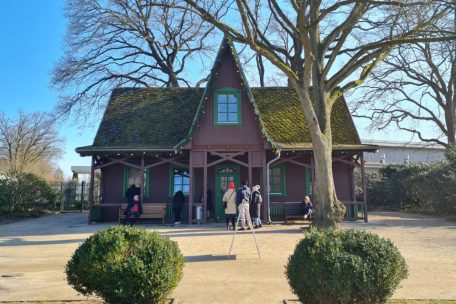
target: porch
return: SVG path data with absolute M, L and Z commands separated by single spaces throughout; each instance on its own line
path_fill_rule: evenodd
M 270 150 L 225 148 L 225 150 L 216 147 L 209 149 L 184 150 L 179 153 L 172 151 L 160 151 L 124 154 L 92 156 L 91 178 L 97 169 L 101 172 L 98 204 L 94 204 L 94 186 L 91 182 L 89 189 L 89 224 L 93 221 L 117 221 L 119 205 L 125 202 L 124 192 L 134 182 L 141 190 L 141 199 L 144 204 L 163 203 L 167 204 L 166 221 L 170 223 L 174 221 L 172 209 L 172 199 L 175 192 L 179 190 L 183 191 L 187 200 L 181 216 L 190 224 L 198 222 L 205 223 L 222 219 L 224 215 L 221 199 L 230 181 L 234 181 L 237 188 L 242 180 L 249 180 L 251 185 L 260 185 L 264 201 L 262 212 L 263 221 L 284 221 L 284 206 L 302 201 L 305 195 L 310 196 L 312 201 L 316 201 L 315 190 L 315 175 L 312 151 L 285 151 L 277 158 Z M 347 207 L 346 220 L 362 219 L 368 222 L 364 164 L 361 152 L 336 152 L 333 157 L 333 171 L 336 189 L 339 198 Z M 356 166 L 361 169 L 363 196 L 363 201 L 356 201 L 355 181 L 353 171 Z M 202 211 L 199 215 L 194 214 L 197 208 Z

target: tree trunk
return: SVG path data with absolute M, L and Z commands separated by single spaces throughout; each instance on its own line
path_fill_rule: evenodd
M 338 199 L 336 194 L 333 176 L 332 165 L 332 138 L 330 120 L 330 107 L 320 108 L 329 103 L 329 94 L 314 94 L 313 98 L 324 99 L 318 100 L 312 103 L 310 99 L 311 94 L 309 89 L 303 88 L 298 83 L 292 83 L 297 92 L 304 112 L 312 142 L 315 165 L 315 178 L 316 200 L 315 204 L 316 210 L 315 225 L 318 229 L 331 228 L 337 228 L 345 213 L 345 207 Z M 324 126 L 323 132 L 320 126 Z M 316 113 L 320 116 L 318 119 Z

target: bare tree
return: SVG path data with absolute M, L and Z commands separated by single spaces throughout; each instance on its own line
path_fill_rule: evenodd
M 392 56 L 386 59 L 372 75 L 363 87 L 363 97 L 358 97 L 354 105 L 354 116 L 371 119 L 371 128 L 384 129 L 391 125 L 415 135 L 421 140 L 425 142 L 435 143 L 447 147 L 455 143 L 456 105 L 456 40 L 452 41 L 428 42 L 399 46 Z M 454 3 L 452 9 L 454 13 L 446 18 L 441 18 L 436 25 L 436 31 L 456 32 L 456 7 Z
M 331 111 L 334 104 L 345 92 L 361 85 L 380 62 L 384 60 L 397 45 L 402 44 L 441 40 L 440 36 L 433 31 L 432 23 L 448 14 L 448 9 L 438 1 L 346 0 L 342 1 L 306 0 L 294 0 L 288 1 L 264 0 L 265 8 L 261 15 L 272 17 L 286 35 L 286 40 L 271 30 L 264 31 L 261 23 L 256 22 L 253 6 L 248 0 L 235 0 L 236 7 L 229 19 L 221 20 L 214 17 L 209 7 L 200 1 L 184 0 L 192 7 L 192 11 L 216 26 L 235 41 L 243 43 L 272 63 L 286 75 L 291 86 L 296 91 L 302 106 L 310 133 L 314 151 L 318 207 L 316 211 L 316 225 L 320 227 L 336 227 L 345 209 L 336 196 L 332 171 L 332 150 Z M 398 26 L 411 17 L 418 21 L 414 25 L 406 28 Z M 231 16 L 236 13 L 237 18 Z
M 65 41 L 65 53 L 53 70 L 52 84 L 61 92 L 58 113 L 68 113 L 72 111 L 76 114 L 84 116 L 103 107 L 107 97 L 114 87 L 123 85 L 148 87 L 155 86 L 177 87 L 181 85 L 190 85 L 189 77 L 185 77 L 189 65 L 211 54 L 212 47 L 210 41 L 214 26 L 204 22 L 197 16 L 186 11 L 171 9 L 172 5 L 179 4 L 180 0 L 115 0 L 105 1 L 83 0 L 67 0 L 66 13 L 69 23 Z M 217 16 L 222 14 L 215 4 L 209 5 Z M 223 6 L 226 0 L 216 2 Z M 157 6 L 157 4 L 166 4 L 166 6 Z
M 24 172 L 28 167 L 32 167 L 44 160 L 49 161 L 59 156 L 61 152 L 61 140 L 56 129 L 55 120 L 45 113 L 36 112 L 29 114 L 19 111 L 16 119 L 9 119 L 2 111 L 0 114 L 0 158 L 6 162 L 8 174 L 14 174 Z

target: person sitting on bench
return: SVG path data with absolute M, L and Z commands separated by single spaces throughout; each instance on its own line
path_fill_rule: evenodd
M 313 209 L 313 205 L 310 200 L 309 196 L 305 196 L 304 200 L 303 201 L 304 207 L 303 205 L 304 213 L 304 219 L 308 219 L 307 218 L 311 219 L 314 212 Z
M 125 218 L 123 223 L 125 226 L 129 220 L 130 222 L 130 226 L 134 226 L 133 225 L 137 220 L 142 212 L 142 205 L 139 199 L 139 194 L 138 196 L 137 194 L 133 196 L 133 200 L 131 203 L 129 202 L 127 207 L 124 212 L 125 216 Z M 134 218 L 130 220 L 130 216 L 133 216 Z

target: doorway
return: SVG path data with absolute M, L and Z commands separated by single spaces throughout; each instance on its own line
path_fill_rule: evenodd
M 230 182 L 235 182 L 235 190 L 240 186 L 240 169 L 239 165 L 228 163 L 226 164 L 216 165 L 215 170 L 215 216 L 217 220 L 222 219 L 226 216 L 225 215 L 222 200 L 224 194 L 227 190 Z

